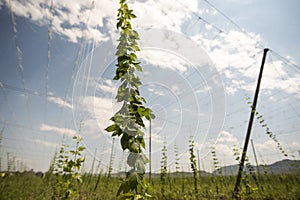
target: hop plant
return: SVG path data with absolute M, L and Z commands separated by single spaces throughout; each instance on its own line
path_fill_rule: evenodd
M 122 199 L 141 199 L 148 195 L 147 190 L 148 192 L 149 185 L 144 177 L 145 171 L 145 164 L 149 162 L 142 149 L 145 148 L 144 134 L 143 129 L 145 127 L 143 119 L 146 118 L 147 120 L 154 119 L 154 115 L 151 110 L 143 105 L 147 101 L 140 95 L 139 88 L 142 84 L 140 78 L 136 75 L 135 71 L 143 72 L 140 64 L 137 60 L 136 52 L 140 50 L 137 43 L 139 37 L 138 33 L 134 30 L 132 28 L 130 20 L 136 17 L 128 6 L 125 0 L 120 0 L 120 8 L 118 9 L 117 22 L 117 27 L 120 31 L 120 36 L 116 54 L 117 56 L 116 72 L 113 80 L 119 80 L 121 84 L 118 89 L 116 97 L 117 102 L 124 102 L 121 108 L 110 120 L 114 123 L 105 129 L 105 130 L 112 133 L 112 136 L 117 136 L 121 137 L 121 146 L 124 151 L 128 149 L 129 153 L 127 160 L 127 164 L 132 168 L 127 174 L 117 193 L 118 196 Z
M 67 145 L 62 145 L 58 154 L 55 160 L 54 167 L 54 173 L 58 175 L 57 178 L 57 184 L 55 188 L 55 195 L 58 195 L 59 198 L 64 199 L 70 199 L 68 198 L 73 197 L 77 196 L 78 191 L 73 182 L 77 182 L 82 183 L 82 178 L 80 172 L 80 170 L 85 160 L 85 159 L 82 155 L 83 151 L 85 150 L 85 146 L 80 146 L 80 142 L 82 142 L 82 138 L 78 136 L 74 136 L 73 139 L 76 143 L 75 149 L 68 150 L 69 146 Z

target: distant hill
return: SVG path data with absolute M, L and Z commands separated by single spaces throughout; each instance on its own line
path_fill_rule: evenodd
M 300 174 L 300 160 L 294 160 L 284 159 L 286 160 L 279 161 L 269 165 L 259 165 L 259 170 L 261 174 Z M 238 171 L 238 165 L 231 165 L 229 166 L 221 167 L 220 170 L 216 170 L 211 173 L 204 171 L 200 170 L 200 176 L 224 175 L 236 175 Z M 193 177 L 193 173 L 191 172 L 179 172 L 177 173 L 173 172 L 168 174 L 167 175 L 167 176 L 174 177 Z M 110 175 L 113 177 L 124 177 L 126 173 L 123 171 L 124 172 L 114 173 Z M 160 177 L 160 173 L 152 173 L 152 177 L 154 178 L 158 178 Z M 246 171 L 246 173 L 249 173 L 249 169 L 245 166 L 244 167 L 244 171 Z M 253 168 L 256 172 L 257 170 L 256 166 L 251 165 L 252 169 Z M 146 172 L 145 177 L 147 177 L 150 175 Z M 221 174 L 219 174 L 219 171 L 221 171 Z
M 300 173 L 300 160 L 294 160 L 284 159 L 286 160 L 279 161 L 269 165 L 259 165 L 258 167 L 261 174 L 293 174 Z M 218 170 L 214 170 L 212 174 L 218 175 L 219 173 L 219 171 L 221 171 L 221 175 L 236 175 L 238 171 L 238 165 L 231 165 L 229 166 L 222 167 Z M 249 173 L 249 169 L 245 166 L 244 167 L 244 171 L 247 173 Z M 252 165 L 250 166 L 256 171 L 257 171 L 257 167 Z
M 187 178 L 189 177 L 193 177 L 193 173 L 191 172 L 179 172 L 177 173 L 173 172 L 171 173 L 167 173 L 167 176 L 174 177 L 183 177 Z M 124 172 L 119 172 L 121 173 L 112 174 L 112 177 L 124 177 L 126 173 Z M 208 172 L 206 172 L 201 170 L 200 172 L 200 176 L 211 176 L 212 174 Z M 160 177 L 160 173 L 153 173 L 150 175 L 154 178 L 158 178 Z M 147 173 L 146 172 L 145 177 L 149 177 L 149 174 Z

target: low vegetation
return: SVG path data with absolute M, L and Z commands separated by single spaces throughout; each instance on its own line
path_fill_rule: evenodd
M 270 174 L 262 175 L 259 182 L 263 189 L 258 190 L 254 180 L 250 177 L 242 185 L 240 196 L 241 199 L 300 199 L 300 173 L 296 175 L 272 175 Z M 46 177 L 38 175 L 32 172 L 26 172 L 22 173 L 12 173 L 3 175 L 0 179 L 0 199 L 36 199 L 53 199 L 53 194 L 54 191 L 52 186 L 46 181 Z M 172 199 L 180 200 L 195 199 L 197 198 L 194 186 L 194 178 L 191 173 L 187 173 L 183 176 L 180 172 L 175 178 L 175 173 L 166 176 L 166 184 L 163 194 L 161 188 L 161 180 L 159 176 L 153 175 L 152 179 L 153 185 L 152 196 L 154 197 L 148 199 Z M 98 177 L 97 175 L 92 175 L 86 174 L 82 176 L 82 182 L 74 182 L 74 185 L 77 189 L 77 193 L 76 197 L 69 196 L 69 199 L 89 199 L 93 200 L 98 199 L 103 199 L 108 200 L 113 199 L 117 199 L 116 194 L 116 188 L 118 188 L 122 182 L 122 177 L 114 177 L 108 178 L 105 174 L 101 176 L 100 181 L 96 190 L 94 190 Z M 232 192 L 235 182 L 235 176 L 226 176 L 219 175 L 217 176 L 200 176 L 198 184 L 198 193 L 199 199 L 232 199 Z M 218 182 L 218 191 L 216 191 L 215 183 Z M 62 199 L 60 198 L 54 198 L 55 199 Z M 249 184 L 251 187 L 249 190 Z M 53 174 L 52 176 L 57 176 Z

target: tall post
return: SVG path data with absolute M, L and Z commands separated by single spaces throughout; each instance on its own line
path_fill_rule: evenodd
M 200 156 L 199 149 L 197 149 L 197 153 L 198 165 L 199 174 L 198 175 L 200 178 Z
M 7 172 L 10 172 L 10 159 L 9 152 L 7 152 Z
M 16 162 L 16 156 L 13 156 L 12 162 L 12 166 L 11 167 L 13 172 L 17 171 L 16 170 L 16 165 L 15 160 Z
M 257 172 L 260 177 L 260 171 L 257 158 L 256 153 L 253 142 L 252 138 L 251 141 L 251 143 L 252 147 L 255 160 L 256 164 Z
M 2 139 L 3 131 L 4 127 L 0 132 L 0 173 L 2 170 Z
M 95 148 L 95 150 L 92 163 L 91 169 L 90 173 L 92 174 L 90 175 L 93 175 L 94 169 L 95 160 L 97 151 L 97 148 Z
M 151 122 L 151 117 L 149 120 L 149 161 L 150 159 L 149 166 L 149 182 L 151 182 L 151 181 L 152 176 L 151 178 L 152 174 L 151 170 L 152 172 L 151 163 L 151 153 L 152 151 L 151 146 L 152 142 L 151 141 L 152 137 L 151 126 L 152 125 Z
M 111 178 L 112 167 L 113 163 L 113 152 L 114 146 L 115 138 L 113 138 L 111 150 L 110 160 L 109 165 L 108 174 L 108 178 Z
M 243 169 L 247 151 L 248 145 L 250 138 L 251 131 L 254 117 L 255 114 L 257 101 L 262 77 L 263 71 L 264 66 L 267 53 L 269 49 L 265 47 L 264 51 L 261 65 L 259 74 L 258 79 L 257 85 L 254 98 L 253 103 L 251 107 L 251 112 L 248 127 L 245 140 L 244 147 L 242 152 L 241 161 L 240 161 L 238 173 L 234 190 L 233 195 L 234 198 L 238 198 L 239 188 L 242 176 Z

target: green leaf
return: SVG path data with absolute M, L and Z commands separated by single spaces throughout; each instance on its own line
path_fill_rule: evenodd
M 78 162 L 79 162 L 83 163 L 85 160 L 84 156 L 83 158 L 78 158 Z
M 86 149 L 85 147 L 81 146 L 79 148 L 78 146 L 78 151 L 82 151 Z
M 118 125 L 115 124 L 111 125 L 105 129 L 107 132 L 111 132 L 116 130 L 117 126 Z
M 114 124 L 110 126 L 105 129 L 107 132 L 111 132 L 113 131 L 112 137 L 113 136 L 120 136 L 122 133 L 122 131 L 119 126 L 115 123 L 116 124 Z M 115 116 L 114 118 L 112 118 L 110 119 L 114 121 L 116 120 Z
M 137 188 L 137 186 L 139 182 L 140 178 L 139 180 L 139 174 L 136 172 L 132 172 L 128 177 L 128 181 L 129 185 L 132 190 L 136 188 Z
M 146 155 L 142 153 L 140 154 L 140 158 L 144 163 L 145 164 L 150 162 L 150 161 L 146 156 Z
M 140 150 L 140 146 L 138 142 L 136 141 L 135 141 L 130 144 L 129 149 L 130 151 L 135 153 L 139 153 Z
M 134 198 L 135 194 L 130 193 L 127 193 L 120 195 L 118 199 L 121 200 L 132 200 Z
M 142 72 L 143 71 L 140 65 L 134 65 L 136 70 L 140 72 Z
M 150 120 L 150 116 L 151 110 L 148 108 L 146 108 L 144 113 L 144 117 L 145 116 L 147 120 Z
M 155 119 L 156 116 L 152 113 L 152 112 L 151 110 L 150 117 L 151 119 Z
M 136 153 L 130 153 L 128 157 L 127 158 L 127 163 L 130 167 L 134 167 L 135 163 L 137 159 L 138 154 Z
M 68 151 L 73 155 L 75 155 L 75 151 L 73 150 Z
M 143 138 L 140 138 L 142 139 L 138 141 L 140 141 L 140 145 L 145 149 L 145 142 Z
M 121 138 L 121 146 L 123 150 L 127 149 L 128 147 L 129 138 L 127 134 L 123 134 Z
M 122 24 L 122 21 L 121 20 L 118 22 L 116 26 L 117 26 L 117 29 L 119 29 L 121 27 Z M 120 18 L 121 19 L 121 18 Z
M 139 157 L 136 161 L 135 165 L 137 169 L 140 173 L 145 173 L 145 165 L 142 159 L 140 158 Z
M 130 59 L 134 60 L 138 58 L 137 57 L 134 53 L 130 53 L 129 55 Z
M 128 193 L 130 189 L 130 188 L 127 181 L 126 181 L 122 183 L 119 188 L 117 192 L 117 196 L 118 196 L 122 193 L 125 194 L 123 193 Z

